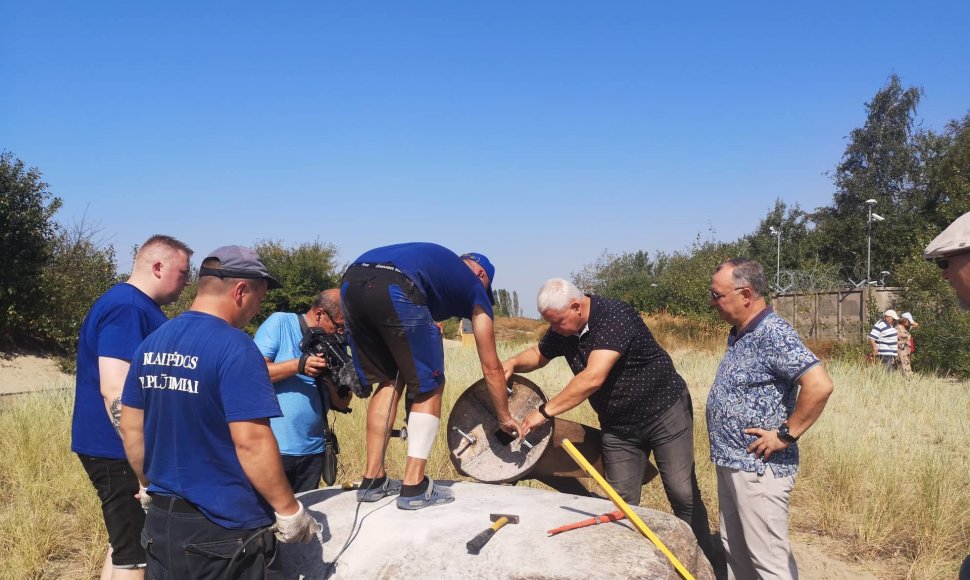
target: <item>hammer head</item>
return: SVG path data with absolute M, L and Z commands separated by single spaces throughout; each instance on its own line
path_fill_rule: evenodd
M 509 524 L 519 524 L 519 516 L 510 514 L 502 514 L 490 514 L 490 521 L 495 522 L 502 518 L 507 518 Z

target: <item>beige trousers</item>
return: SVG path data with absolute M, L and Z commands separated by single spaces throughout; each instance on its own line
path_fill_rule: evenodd
M 788 537 L 788 508 L 789 498 L 794 486 L 795 476 L 775 478 L 770 468 L 760 477 L 756 473 L 716 466 L 720 523 L 720 533 L 725 552 L 730 580 L 785 579 L 797 580 L 798 572 Z

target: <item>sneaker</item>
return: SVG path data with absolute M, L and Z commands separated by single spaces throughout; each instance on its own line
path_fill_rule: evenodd
M 416 510 L 432 506 L 446 504 L 455 500 L 454 493 L 451 489 L 444 487 L 436 486 L 433 479 L 429 478 L 429 484 L 427 489 L 423 494 L 415 496 L 399 496 L 397 500 L 397 508 L 405 510 Z
M 363 488 L 358 489 L 356 493 L 357 502 L 375 502 L 385 497 L 399 494 L 401 489 L 401 481 L 389 478 L 386 478 L 385 482 L 379 487 L 367 489 Z

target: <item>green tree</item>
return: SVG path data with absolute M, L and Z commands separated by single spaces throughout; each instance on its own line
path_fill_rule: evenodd
M 92 304 L 110 287 L 127 277 L 118 275 L 114 248 L 97 238 L 98 229 L 83 220 L 70 227 L 61 227 L 52 242 L 49 259 L 43 270 L 37 291 L 48 307 L 38 311 L 31 321 L 31 335 L 64 354 L 74 355 L 81 324 Z
M 43 267 L 50 255 L 51 244 L 58 232 L 56 223 L 51 219 L 61 206 L 61 200 L 53 196 L 37 168 L 26 169 L 24 163 L 5 150 L 0 155 L 0 273 L 0 343 L 12 344 L 25 339 L 32 319 L 46 305 L 36 290 L 40 282 Z
M 273 312 L 306 312 L 319 291 L 339 286 L 340 276 L 336 264 L 337 248 L 333 244 L 317 241 L 310 243 L 303 243 L 294 247 L 285 247 L 281 241 L 258 241 L 253 248 L 261 258 L 270 273 L 282 283 L 284 287 L 268 293 L 261 306 L 260 312 L 246 329 L 252 332 Z
M 850 133 L 849 142 L 834 175 L 836 190 L 832 206 L 820 209 L 814 216 L 821 238 L 820 257 L 822 261 L 842 265 L 846 270 L 847 277 L 855 276 L 857 280 L 866 277 L 868 199 L 876 200 L 874 211 L 886 218 L 886 222 L 873 223 L 872 232 L 871 272 L 889 271 L 910 253 L 915 243 L 915 231 L 921 217 L 924 197 L 922 163 L 914 131 L 916 112 L 923 90 L 917 87 L 903 88 L 898 77 L 892 74 L 885 86 L 866 104 L 867 114 L 865 124 Z

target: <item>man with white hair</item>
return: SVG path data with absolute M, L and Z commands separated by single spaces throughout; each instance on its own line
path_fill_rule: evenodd
M 935 262 L 940 268 L 945 279 L 947 279 L 956 292 L 960 307 L 965 310 L 970 310 L 970 212 L 967 212 L 952 223 L 925 248 L 924 257 Z
M 885 311 L 881 319 L 876 322 L 868 335 L 868 339 L 872 349 L 870 357 L 881 362 L 886 371 L 892 371 L 896 364 L 898 353 L 898 334 L 896 327 L 899 317 L 895 310 L 891 309 Z
M 543 367 L 558 356 L 564 356 L 575 376 L 558 394 L 526 416 L 522 424 L 522 437 L 546 421 L 575 407 L 587 399 L 597 413 L 603 433 L 602 450 L 606 480 L 628 504 L 639 505 L 645 464 L 653 453 L 665 492 L 676 516 L 690 525 L 700 546 L 710 561 L 714 556 L 708 523 L 708 516 L 697 482 L 694 463 L 692 403 L 686 383 L 677 372 L 669 355 L 656 341 L 637 311 L 631 305 L 616 299 L 584 294 L 565 279 L 551 279 L 541 287 L 537 300 L 538 310 L 550 326 L 538 344 L 503 362 L 506 380 L 514 373 L 529 372 Z
M 127 460 L 119 433 L 122 388 L 135 350 L 144 338 L 168 320 L 160 307 L 176 301 L 189 281 L 189 259 L 193 251 L 179 240 L 167 235 L 154 235 L 144 242 L 136 254 L 131 275 L 127 281 L 113 286 L 92 305 L 81 326 L 78 344 L 76 390 L 72 424 L 72 451 L 77 454 L 99 496 L 110 545 L 101 573 L 102 580 L 143 579 L 147 557 L 139 541 L 145 514 L 135 496 L 139 491 L 138 481 Z

